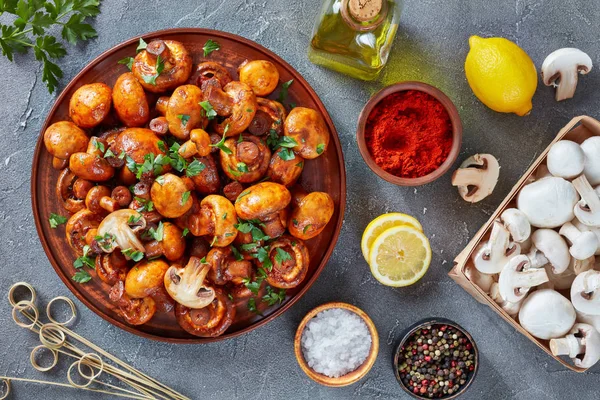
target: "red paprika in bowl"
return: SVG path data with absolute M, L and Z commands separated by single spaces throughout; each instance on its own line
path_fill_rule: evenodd
M 448 97 L 436 88 L 421 82 L 403 82 L 384 88 L 367 103 L 360 116 L 357 131 L 357 140 L 362 157 L 371 169 L 380 177 L 392 183 L 403 186 L 416 186 L 431 182 L 448 171 L 458 156 L 462 140 L 462 125 L 456 108 Z

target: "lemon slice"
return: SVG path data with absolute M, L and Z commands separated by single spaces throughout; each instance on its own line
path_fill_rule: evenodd
M 398 226 L 387 229 L 377 237 L 370 250 L 369 262 L 373 276 L 381 283 L 388 286 L 398 287 L 411 285 L 417 281 L 426 273 L 431 261 L 431 249 L 428 239 L 421 231 L 409 226 Z
M 402 226 L 400 225 L 410 226 L 422 232 L 423 230 L 421 225 L 417 219 L 409 215 L 402 213 L 395 212 L 384 214 L 376 218 L 368 224 L 363 233 L 361 243 L 361 250 L 366 261 L 369 262 L 369 250 L 377 237 L 385 230 L 395 226 Z

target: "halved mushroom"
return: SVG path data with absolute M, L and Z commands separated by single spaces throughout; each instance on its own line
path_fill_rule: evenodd
M 89 210 L 84 208 L 70 217 L 65 227 L 67 241 L 72 249 L 79 255 L 83 255 L 83 248 L 86 244 L 86 235 L 90 230 L 98 228 L 102 220 L 102 216 L 93 213 Z
M 293 208 L 288 221 L 288 227 L 290 234 L 300 239 L 307 240 L 317 236 L 322 232 L 332 217 L 334 212 L 334 203 L 332 198 L 326 192 L 312 192 L 303 198 L 299 205 Z
M 80 179 L 67 168 L 65 168 L 58 177 L 56 185 L 56 193 L 58 198 L 62 200 L 62 204 L 65 209 L 71 213 L 75 213 L 85 208 L 84 200 L 86 192 L 83 197 L 77 196 L 75 192 L 75 183 Z M 90 182 L 85 180 L 83 181 Z
M 100 246 L 105 253 L 112 253 L 117 247 L 123 251 L 127 250 L 145 252 L 144 246 L 136 234 L 146 228 L 146 221 L 140 213 L 131 209 L 121 209 L 111 213 L 104 218 L 98 227 L 98 234 L 104 241 Z
M 572 181 L 573 186 L 581 196 L 581 200 L 574 206 L 574 213 L 579 221 L 586 225 L 594 227 L 600 227 L 600 185 L 594 190 L 584 174 L 582 175 Z
M 552 86 L 557 87 L 556 94 L 556 101 L 560 101 L 571 98 L 574 96 L 578 80 L 578 74 L 587 74 L 592 68 L 592 60 L 587 54 L 580 50 L 575 48 L 563 48 L 555 51 L 548 55 L 542 64 L 541 71 L 543 81 L 546 86 Z
M 218 195 L 209 195 L 200 202 L 200 209 L 197 214 L 192 214 L 189 218 L 188 229 L 195 236 L 213 235 L 211 246 L 224 247 L 230 245 L 235 239 L 238 232 L 234 226 L 237 222 L 237 216 L 236 211 L 232 203 L 225 197 Z
M 166 271 L 169 269 L 169 265 L 164 261 L 160 259 L 150 261 L 143 260 L 137 263 L 128 273 L 125 280 L 125 291 L 128 296 L 132 298 L 142 298 L 153 295 L 164 288 L 163 284 Z
M 290 236 L 284 235 L 271 243 L 269 251 L 269 258 L 272 268 L 264 268 L 264 263 L 261 264 L 267 273 L 267 282 L 274 287 L 286 289 L 293 288 L 299 285 L 305 279 L 310 263 L 310 259 L 308 249 L 302 240 Z
M 547 177 L 524 186 L 519 193 L 517 199 L 517 208 L 526 214 L 532 226 L 540 228 L 556 228 L 570 221 L 574 218 L 574 214 L 573 210 L 579 198 L 573 184 L 565 179 L 556 177 Z
M 495 220 L 493 225 L 489 240 L 479 247 L 473 255 L 473 262 L 476 268 L 481 272 L 487 274 L 495 274 L 500 272 L 510 259 L 520 253 L 520 245 L 510 241 L 510 236 L 509 232 L 503 224 L 499 220 Z
M 157 39 L 148 43 L 146 49 L 138 53 L 135 58 L 132 68 L 132 72 L 135 76 L 140 84 L 148 91 L 155 93 L 159 93 L 169 91 L 186 82 L 191 75 L 192 65 L 192 59 L 186 48 L 179 42 L 171 40 L 161 40 Z M 162 63 L 163 68 L 161 72 L 157 71 Z
M 577 275 L 571 287 L 571 302 L 577 311 L 590 315 L 600 315 L 600 271 L 590 270 Z
M 210 269 L 210 264 L 203 264 L 199 258 L 195 257 L 190 257 L 187 265 L 183 268 L 174 265 L 169 268 L 164 276 L 164 285 L 169 295 L 178 303 L 184 306 L 194 309 L 199 309 L 207 306 L 211 304 L 215 297 L 215 292 L 213 288 L 205 285 L 205 278 Z
M 542 268 L 534 268 L 531 263 L 529 258 L 525 255 L 518 255 L 510 259 L 500 273 L 498 284 L 501 297 L 506 301 L 512 303 L 517 303 L 524 299 L 531 288 L 542 284 L 549 281 L 546 271 Z
M 170 218 L 176 218 L 185 214 L 192 206 L 191 191 L 182 178 L 171 173 L 167 173 L 157 178 L 152 185 L 150 193 L 153 204 L 158 212 L 165 217 Z
M 236 313 L 234 305 L 225 292 L 219 288 L 214 288 L 215 298 L 208 306 L 198 309 L 192 309 L 177 303 L 175 310 L 175 315 L 178 323 L 184 330 L 193 335 L 203 337 L 215 337 L 220 335 L 226 331 L 233 322 Z
M 456 171 L 452 174 L 452 185 L 458 187 L 458 191 L 463 200 L 471 203 L 475 203 L 481 201 L 492 193 L 498 180 L 500 167 L 495 157 L 490 154 L 475 154 L 464 161 Z
M 288 115 L 284 123 L 284 134 L 297 144 L 292 149 L 305 159 L 313 159 L 318 157 L 326 151 L 330 140 L 330 135 L 329 130 L 322 115 L 317 111 L 309 108 L 301 107 L 295 107 Z
M 260 180 L 265 174 L 269 167 L 269 163 L 271 159 L 271 151 L 264 141 L 255 136 L 249 135 L 241 135 L 241 138 L 231 138 L 226 140 L 224 144 L 230 152 L 220 151 L 220 163 L 224 173 L 231 179 L 244 183 L 251 183 Z
M 157 228 L 155 229 L 156 233 L 153 240 L 145 244 L 145 254 L 147 258 L 151 258 L 163 256 L 170 261 L 175 261 L 181 258 L 184 254 L 186 247 L 186 241 L 182 234 L 182 230 L 171 222 L 160 222 Z
M 101 149 L 106 147 L 106 142 L 102 139 L 96 137 L 92 137 L 85 153 L 82 152 L 74 153 L 70 156 L 69 163 L 69 169 L 80 178 L 96 182 L 101 182 L 106 181 L 112 178 L 115 172 L 115 170 L 103 156 L 103 152 Z
M 571 358 L 575 366 L 581 368 L 589 368 L 596 364 L 600 359 L 600 334 L 593 326 L 586 324 L 578 323 L 573 326 L 568 335 L 563 338 L 555 339 L 551 339 L 549 344 L 552 354 L 556 356 L 567 355 Z

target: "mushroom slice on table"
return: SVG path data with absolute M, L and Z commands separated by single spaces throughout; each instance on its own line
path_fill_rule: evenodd
M 554 176 L 569 179 L 575 178 L 582 173 L 584 169 L 585 155 L 580 145 L 572 141 L 566 140 L 561 140 L 552 145 L 547 156 L 547 167 L 550 173 Z
M 590 315 L 600 315 L 600 271 L 590 270 L 577 275 L 571 287 L 571 301 L 574 307 L 580 312 Z
M 519 193 L 517 199 L 517 208 L 526 214 L 531 225 L 538 228 L 556 228 L 570 221 L 574 218 L 574 213 L 573 209 L 579 198 L 579 197 L 572 183 L 560 177 L 547 177 L 524 186 Z
M 145 218 L 137 211 L 130 209 L 121 209 L 111 213 L 104 218 L 98 227 L 98 235 L 101 239 L 100 247 L 105 253 L 110 253 L 118 247 L 123 251 L 128 250 L 144 252 L 145 250 L 144 246 L 136 234 L 146 228 L 146 223 Z
M 575 48 L 561 48 L 548 55 L 542 64 L 541 71 L 543 81 L 546 86 L 553 86 L 557 88 L 556 93 L 556 100 L 560 101 L 574 97 L 575 92 L 578 81 L 578 74 L 587 74 L 592 68 L 592 59 L 584 52 Z
M 530 238 L 531 232 L 531 226 L 528 220 L 526 215 L 521 211 L 515 208 L 509 208 L 502 213 L 500 217 L 504 225 L 509 232 L 512 238 L 512 240 L 518 243 L 522 243 L 526 241 Z
M 512 258 L 504 267 L 500 273 L 498 285 L 501 297 L 506 301 L 513 303 L 517 303 L 525 297 L 531 288 L 542 284 L 549 281 L 546 271 L 542 268 L 536 268 L 532 267 L 529 257 L 525 255 L 519 255 Z
M 573 180 L 573 185 L 581 196 L 581 199 L 574 208 L 574 214 L 580 222 L 586 225 L 594 227 L 600 227 L 600 186 L 595 189 L 593 189 L 591 185 L 585 176 L 586 175 L 582 175 Z
M 542 289 L 531 293 L 524 301 L 519 312 L 519 322 L 524 329 L 537 338 L 547 340 L 564 336 L 572 327 L 575 321 L 576 317 L 575 309 L 568 299 L 552 289 Z
M 549 229 L 537 229 L 532 235 L 532 247 L 527 256 L 533 268 L 541 267 L 547 264 L 551 264 L 555 274 L 559 274 L 565 271 L 569 266 L 571 258 L 567 244 L 563 239 L 556 231 Z
M 201 259 L 192 256 L 184 269 L 174 265 L 169 268 L 164 276 L 164 285 L 169 295 L 180 304 L 193 309 L 199 309 L 207 306 L 211 304 L 215 297 L 215 292 L 213 288 L 205 285 L 205 278 L 210 269 L 210 265 L 207 263 L 203 264 Z
M 570 254 L 577 260 L 584 260 L 594 255 L 598 249 L 599 244 L 597 236 L 593 232 L 587 231 L 581 231 L 575 226 L 572 223 L 568 222 L 561 227 L 559 234 L 565 237 L 570 242 L 571 246 L 569 250 Z
M 481 272 L 487 274 L 492 274 L 499 273 L 509 260 L 520 253 L 520 248 L 519 244 L 510 242 L 510 237 L 509 232 L 500 221 L 496 220 L 493 224 L 492 231 L 489 240 L 478 248 L 473 257 L 473 262 L 476 268 Z
M 460 196 L 466 201 L 472 203 L 481 201 L 492 193 L 498 180 L 500 167 L 495 157 L 490 154 L 475 154 L 465 160 L 453 174 L 452 179 L 452 185 L 457 186 Z
M 585 368 L 590 368 L 600 360 L 600 334 L 592 325 L 579 323 L 573 326 L 568 335 L 563 338 L 553 339 L 549 343 L 552 354 L 556 356 L 563 355 L 568 355 L 572 360 L 576 367 Z

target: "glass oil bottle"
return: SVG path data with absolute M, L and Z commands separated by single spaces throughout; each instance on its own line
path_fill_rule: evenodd
M 320 14 L 316 22 L 308 52 L 309 59 L 314 63 L 363 80 L 374 80 L 386 64 L 393 41 L 396 34 L 402 7 L 402 0 L 325 0 Z

